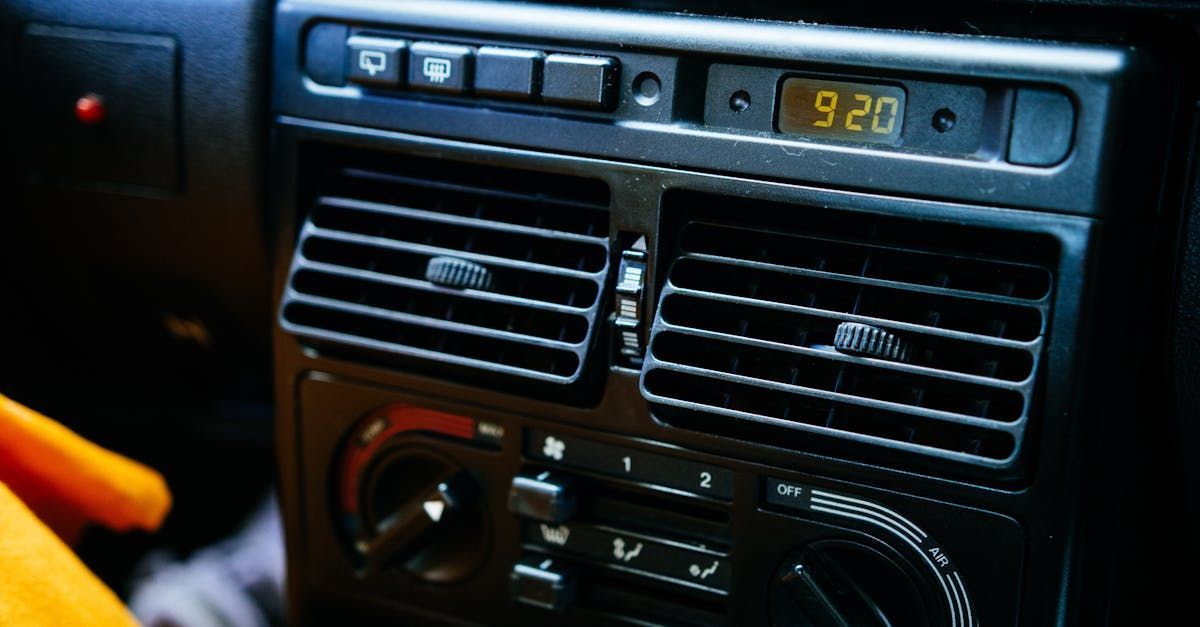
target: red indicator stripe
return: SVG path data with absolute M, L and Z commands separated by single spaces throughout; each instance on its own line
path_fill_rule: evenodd
M 466 440 L 474 439 L 476 431 L 476 419 L 413 406 L 396 404 L 373 411 L 353 430 L 343 454 L 340 475 L 338 500 L 344 512 L 355 513 L 358 507 L 358 479 L 361 469 L 375 454 L 380 446 L 392 437 L 406 432 L 429 432 Z M 378 430 L 364 445 L 361 440 L 368 429 Z M 378 428 L 377 421 L 382 418 L 388 423 L 382 429 Z

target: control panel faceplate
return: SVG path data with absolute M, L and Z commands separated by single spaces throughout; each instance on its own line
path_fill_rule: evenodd
M 405 394 L 316 374 L 300 385 L 301 448 L 310 459 L 342 461 L 340 478 L 329 491 L 316 468 L 306 474 L 306 544 L 323 567 L 309 575 L 326 589 L 350 596 L 372 592 L 401 606 L 411 603 L 486 622 L 486 617 L 516 607 L 526 624 L 594 624 L 619 615 L 635 620 L 705 624 L 767 624 L 769 612 L 808 616 L 817 611 L 804 597 L 804 586 L 780 579 L 807 547 L 820 547 L 839 566 L 817 565 L 816 569 L 862 568 L 859 551 L 884 564 L 911 585 L 911 599 L 877 601 L 898 623 L 962 627 L 978 624 L 980 614 L 999 624 L 1013 624 L 1021 577 L 1023 532 L 1015 520 L 975 510 L 795 473 L 781 473 L 730 459 L 699 455 L 649 441 L 630 442 L 561 425 Z M 419 451 L 439 463 L 408 463 L 409 475 L 426 475 L 433 491 L 411 490 L 419 503 L 410 516 L 426 520 L 454 515 L 442 507 L 436 484 L 461 473 L 479 486 L 471 497 L 490 512 L 491 525 L 467 522 L 465 537 L 490 538 L 488 546 L 472 545 L 470 568 L 461 572 L 447 566 L 466 553 L 435 559 L 438 531 L 375 568 L 366 559 L 358 521 L 372 518 L 362 511 L 377 499 L 379 469 L 395 462 L 395 451 Z M 861 576 L 887 587 L 889 574 L 869 566 Z M 831 610 L 853 617 L 856 603 L 835 600 Z M 419 584 L 448 572 L 461 573 L 439 585 Z M 465 608 L 457 599 L 470 590 L 479 605 Z M 763 590 L 773 590 L 771 607 L 757 601 Z
M 934 187 L 942 198 L 1097 215 L 1108 212 L 1110 159 L 1107 138 L 1119 127 L 1122 104 L 1136 84 L 1137 53 L 1127 48 L 961 37 L 658 15 L 631 16 L 617 12 L 473 2 L 409 2 L 385 8 L 375 3 L 303 0 L 282 4 L 277 16 L 275 113 L 372 127 L 660 164 L 858 189 L 867 175 L 872 189 L 919 196 Z M 804 77 L 844 84 L 891 84 L 907 94 L 901 138 L 896 145 L 854 141 L 856 92 L 847 92 L 838 106 L 812 98 L 812 106 L 830 107 L 843 134 L 780 133 L 780 96 L 787 78 Z M 380 63 L 405 66 L 382 86 L 369 72 Z M 415 42 L 455 54 L 419 58 L 410 48 Z M 434 66 L 457 77 L 438 84 L 423 74 Z M 473 79 L 483 78 L 483 89 L 473 88 Z M 379 48 L 361 47 L 365 37 Z

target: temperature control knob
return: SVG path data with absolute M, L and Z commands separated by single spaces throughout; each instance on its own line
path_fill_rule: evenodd
M 359 508 L 362 534 L 355 542 L 365 573 L 372 574 L 396 567 L 401 567 L 422 578 L 437 582 L 447 582 L 461 578 L 475 569 L 486 552 L 487 518 L 478 494 L 478 487 L 467 472 L 451 460 L 425 448 L 399 446 L 384 450 L 365 468 L 361 483 L 363 489 Z
M 770 592 L 770 610 L 774 627 L 934 627 L 934 622 L 914 581 L 900 565 L 882 553 L 865 545 L 845 540 L 824 540 L 809 545 L 789 555 L 777 570 Z

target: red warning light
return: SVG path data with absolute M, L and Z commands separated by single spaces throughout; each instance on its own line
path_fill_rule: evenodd
M 79 98 L 75 104 L 75 116 L 80 123 L 91 126 L 100 124 L 106 118 L 106 109 L 102 98 L 95 94 L 88 94 Z

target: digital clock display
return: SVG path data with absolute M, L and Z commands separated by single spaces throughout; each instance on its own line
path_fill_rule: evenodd
M 848 141 L 896 144 L 900 136 L 905 112 L 905 90 L 895 86 L 801 78 L 786 78 L 782 84 L 778 118 L 778 130 L 784 133 Z

